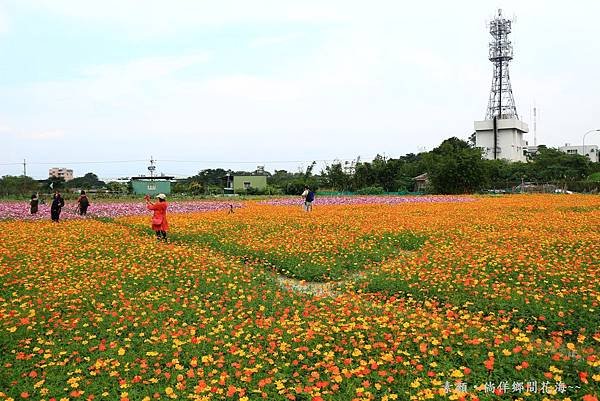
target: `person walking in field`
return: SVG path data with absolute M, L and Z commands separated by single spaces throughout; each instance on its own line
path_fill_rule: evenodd
M 80 196 L 77 200 L 78 206 L 78 210 L 80 215 L 83 216 L 87 215 L 87 210 L 90 204 L 89 200 L 84 190 L 82 190 Z
M 303 199 L 303 208 L 306 212 L 306 200 L 308 193 L 309 192 L 308 187 L 305 186 L 304 190 L 301 195 L 301 196 Z
M 32 194 L 30 202 L 30 214 L 35 215 L 33 214 L 37 214 L 38 210 L 39 202 L 39 198 L 37 193 L 33 194 Z
M 313 191 L 308 187 L 304 187 L 306 188 L 302 194 L 303 199 L 304 197 L 304 210 L 308 212 L 313 210 L 312 209 L 312 204 L 314 200 L 315 195 Z
M 56 190 L 53 196 L 53 198 L 51 206 L 51 220 L 58 223 L 59 221 L 60 216 L 62 208 L 65 204 L 64 200 L 58 190 Z
M 166 214 L 167 208 L 166 195 L 161 193 L 156 196 L 159 202 L 153 203 L 150 200 L 150 196 L 146 194 L 145 198 L 148 210 L 152 210 L 154 213 L 152 219 L 152 229 L 155 231 L 157 240 L 167 242 L 167 238 L 168 224 Z
M 312 211 L 313 206 L 312 205 L 314 201 L 315 197 L 315 194 L 313 190 L 309 189 L 309 191 L 306 198 L 306 209 L 308 212 Z

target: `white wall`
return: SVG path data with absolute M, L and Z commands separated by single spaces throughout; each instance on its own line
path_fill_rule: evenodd
M 515 119 L 497 120 L 498 128 L 498 147 L 497 158 L 516 162 L 517 161 L 525 162 L 526 158 L 523 153 L 526 146 L 523 136 L 528 130 L 527 124 Z M 485 120 L 483 121 L 475 121 L 474 125 L 476 132 L 476 146 L 482 148 L 484 152 L 483 154 L 486 159 L 494 159 L 494 145 L 493 120 Z
M 595 162 L 599 162 L 600 158 L 599 149 L 597 145 L 585 145 L 585 151 L 582 146 L 563 146 L 559 147 L 559 150 L 565 153 L 574 153 L 568 151 L 575 151 L 575 153 L 581 155 L 585 154 L 591 161 Z

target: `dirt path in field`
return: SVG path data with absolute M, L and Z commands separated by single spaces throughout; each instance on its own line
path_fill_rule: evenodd
M 319 296 L 332 297 L 339 295 L 339 291 L 338 290 L 340 282 L 307 282 L 307 281 L 290 278 L 282 275 L 277 275 L 276 279 L 279 285 L 286 290 Z
M 317 282 L 301 280 L 293 278 L 274 272 L 273 275 L 280 287 L 286 290 L 316 296 L 334 298 L 342 294 L 343 288 L 345 285 L 358 279 L 366 276 L 366 271 L 362 271 L 349 274 L 340 280 L 324 282 Z M 108 224 L 113 224 L 132 229 L 144 235 L 149 235 L 147 228 L 141 227 L 115 220 L 106 220 L 100 219 L 98 220 Z M 171 237 L 171 243 L 178 243 L 187 244 L 188 241 L 177 239 L 173 240 Z
M 336 297 L 342 294 L 342 286 L 347 283 L 357 278 L 365 277 L 365 272 L 358 272 L 360 273 L 355 273 L 342 280 L 325 282 L 313 282 L 291 278 L 280 274 L 276 274 L 276 280 L 281 287 L 287 290 L 312 295 L 324 297 Z

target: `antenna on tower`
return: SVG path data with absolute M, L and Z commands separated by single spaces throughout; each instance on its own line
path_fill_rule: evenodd
M 534 140 L 534 146 L 537 146 L 537 109 L 534 101 L 533 116 L 533 122 Z
M 151 155 L 150 164 L 150 166 L 148 166 L 148 171 L 149 169 L 151 178 L 155 177 L 154 176 L 154 172 L 156 168 L 155 164 L 154 166 L 155 161 Z
M 513 58 L 513 48 L 508 36 L 511 32 L 512 20 L 503 17 L 501 8 L 493 20 L 489 24 L 489 32 L 493 39 L 489 43 L 489 60 L 493 63 L 494 67 L 493 77 L 486 116 L 486 120 L 499 119 L 505 119 L 518 118 L 510 81 L 508 65 Z
M 495 160 L 499 158 L 514 161 L 525 161 L 526 143 L 523 139 L 523 134 L 529 131 L 527 125 L 520 120 L 517 112 L 509 75 L 509 64 L 513 57 L 513 48 L 508 36 L 511 32 L 513 19 L 504 16 L 500 8 L 491 20 L 487 22 L 488 32 L 492 38 L 489 42 L 488 51 L 488 59 L 493 65 L 493 75 L 485 120 L 475 122 L 475 142 L 477 147 L 483 148 L 486 159 Z

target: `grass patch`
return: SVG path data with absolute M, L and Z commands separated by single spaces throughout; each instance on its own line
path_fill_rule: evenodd
M 212 233 L 190 234 L 170 234 L 171 241 L 201 243 L 230 256 L 235 256 L 247 263 L 256 263 L 289 277 L 301 280 L 322 282 L 341 279 L 350 273 L 364 269 L 367 265 L 380 262 L 406 251 L 413 251 L 419 249 L 425 242 L 427 237 L 421 234 L 406 231 L 396 233 L 370 234 L 360 237 L 348 247 L 331 252 L 318 254 L 300 253 L 283 257 L 273 252 L 250 249 L 233 242 L 229 242 Z
M 435 300 L 440 302 L 460 306 L 474 313 L 482 312 L 487 315 L 497 315 L 509 311 L 513 317 L 513 322 L 520 322 L 523 327 L 533 323 L 546 328 L 548 332 L 565 330 L 565 328 L 575 329 L 571 335 L 575 336 L 578 331 L 593 333 L 600 327 L 600 314 L 592 305 L 593 301 L 588 304 L 582 304 L 581 298 L 574 296 L 565 296 L 557 302 L 549 302 L 545 300 L 531 299 L 525 295 L 515 293 L 509 298 L 489 296 L 494 293 L 492 287 L 486 291 L 481 288 L 476 290 L 457 283 L 445 286 L 424 284 L 418 277 L 406 278 L 396 274 L 386 274 L 379 272 L 375 272 L 358 281 L 358 286 L 366 293 L 379 293 L 389 296 L 409 297 L 418 301 L 428 301 Z

